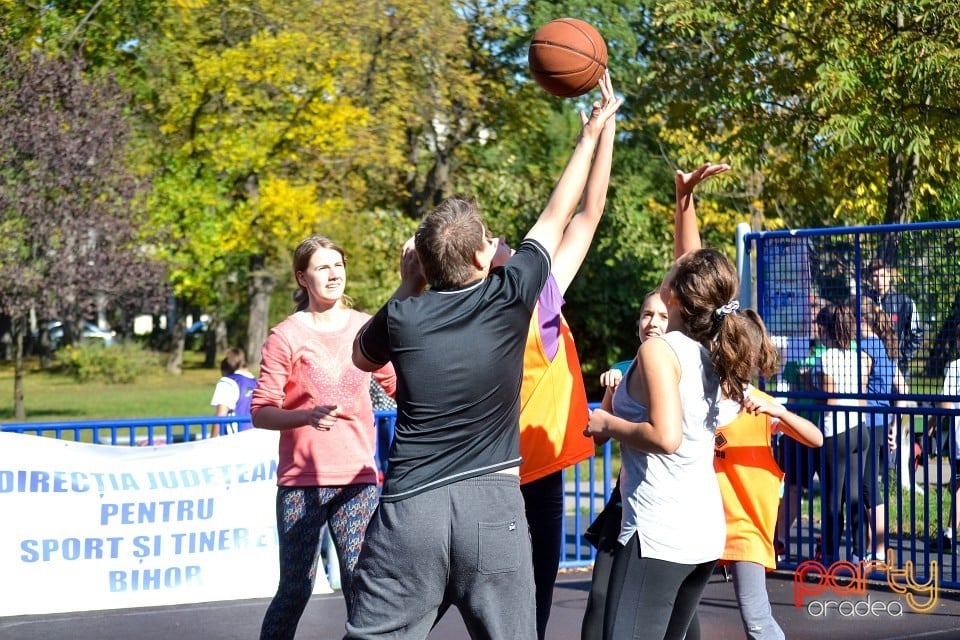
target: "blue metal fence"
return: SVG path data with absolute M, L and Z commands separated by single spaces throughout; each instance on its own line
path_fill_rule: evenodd
M 958 496 L 953 468 L 956 410 L 938 406 L 945 401 L 960 401 L 941 393 L 945 365 L 960 355 L 960 221 L 749 233 L 742 235 L 742 302 L 757 309 L 780 348 L 783 367 L 779 375 L 762 382 L 766 390 L 781 398 L 791 409 L 818 423 L 829 413 L 865 427 L 853 432 L 855 438 L 875 438 L 873 449 L 842 434 L 828 441 L 841 454 L 845 472 L 837 464 L 828 469 L 821 451 L 807 455 L 782 441 L 777 443 L 788 480 L 781 514 L 790 527 L 782 526 L 783 566 L 794 567 L 804 559 L 817 557 L 827 527 L 840 543 L 838 561 L 868 553 L 866 509 L 860 502 L 852 501 L 846 488 L 861 486 L 877 498 L 874 503 L 884 508 L 885 545 L 896 552 L 895 564 L 902 569 L 909 560 L 920 580 L 936 574 L 945 586 L 958 587 L 957 554 L 941 540 L 945 529 L 957 529 L 953 505 Z M 849 305 L 858 321 L 853 349 L 865 342 L 863 302 L 881 307 L 897 328 L 902 347 L 891 359 L 909 383 L 909 392 L 827 394 L 810 385 L 810 366 L 815 363 L 816 315 L 828 303 Z M 879 265 L 893 280 L 893 291 L 884 296 L 872 272 Z M 892 423 L 901 435 L 899 444 L 888 456 L 885 427 Z M 823 518 L 823 505 L 828 502 L 839 505 L 837 517 Z M 822 478 L 841 475 L 826 493 Z M 853 407 L 828 404 L 827 399 L 843 399 Z M 859 519 L 865 526 L 851 525 Z
M 133 419 L 127 420 L 109 419 L 68 422 L 8 423 L 0 426 L 1 431 L 29 434 L 60 439 L 123 446 L 155 446 L 208 438 L 223 425 L 241 422 L 249 422 L 249 418 L 200 416 L 190 417 Z M 562 522 L 562 535 L 565 542 L 562 548 L 561 568 L 588 567 L 594 560 L 594 549 L 583 539 L 583 533 L 605 503 L 612 488 L 612 447 L 608 442 L 602 449 L 601 455 L 564 470 L 564 512 L 566 516 Z M 375 412 L 377 427 L 377 461 L 383 471 L 394 428 L 395 411 Z

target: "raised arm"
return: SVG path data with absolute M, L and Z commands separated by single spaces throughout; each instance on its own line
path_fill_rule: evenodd
M 386 304 L 395 299 L 399 300 L 420 295 L 426 287 L 426 282 L 420 262 L 414 246 L 414 238 L 406 241 L 401 250 L 400 267 L 401 283 Z M 365 338 L 372 342 L 367 346 L 384 346 L 377 344 L 386 339 L 382 336 L 367 335 L 367 331 L 374 321 L 376 316 L 365 323 L 358 332 L 353 343 L 352 359 L 355 366 L 362 371 L 373 372 L 384 367 L 385 362 L 377 362 L 367 357 L 361 346 L 361 340 Z
M 696 186 L 702 182 L 714 176 L 729 170 L 729 165 L 705 163 L 690 173 L 677 170 L 675 176 L 676 200 L 675 208 L 674 257 L 676 259 L 689 252 L 701 249 L 701 242 L 695 209 L 693 193 Z
M 777 429 L 789 437 L 800 443 L 810 447 L 821 447 L 823 443 L 823 435 L 819 428 L 810 421 L 789 410 L 778 402 L 764 398 L 749 395 L 744 398 L 743 406 L 746 411 L 756 414 L 764 414 L 777 419 L 779 423 Z
M 613 118 L 623 101 L 613 96 L 611 83 L 607 72 L 598 84 L 601 92 L 601 100 L 594 103 L 589 117 L 581 112 L 582 127 L 574 150 L 542 213 L 526 236 L 539 242 L 549 253 L 552 260 L 556 255 L 564 230 L 567 226 L 570 216 L 582 195 L 593 160 L 595 150 L 608 119 Z
M 601 132 L 594 159 L 591 166 L 580 208 L 565 229 L 553 260 L 552 272 L 561 292 L 565 293 L 584 260 L 604 211 L 610 176 L 616 131 L 616 117 L 609 117 Z M 611 96 L 613 92 L 609 75 L 605 74 L 601 81 Z

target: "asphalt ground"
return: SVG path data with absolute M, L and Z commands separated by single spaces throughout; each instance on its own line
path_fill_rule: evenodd
M 837 594 L 828 590 L 816 597 L 808 596 L 803 607 L 794 606 L 794 574 L 780 571 L 768 575 L 767 587 L 775 616 L 789 640 L 957 640 L 960 636 L 960 592 L 940 590 L 936 603 L 928 613 L 916 613 L 903 596 L 886 588 L 879 582 L 872 582 L 863 594 Z M 163 607 L 0 618 L 0 639 L 5 640 L 220 640 L 257 639 L 260 622 L 269 600 L 257 599 Z M 590 570 L 563 571 L 558 580 L 547 636 L 548 640 L 579 640 L 580 625 L 590 581 Z M 719 569 L 708 584 L 699 611 L 703 638 L 710 640 L 745 639 L 731 583 L 725 581 Z M 345 606 L 339 593 L 314 596 L 300 621 L 297 640 L 336 640 L 343 637 Z M 461 640 L 469 638 L 458 612 L 452 608 L 431 633 L 431 640 Z M 244 579 L 240 569 L 237 579 Z M 3 589 L 16 587 L 7 583 Z

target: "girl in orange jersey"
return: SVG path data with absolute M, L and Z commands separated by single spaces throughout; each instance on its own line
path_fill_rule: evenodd
M 773 543 L 783 476 L 771 450 L 771 435 L 779 432 L 806 446 L 819 447 L 823 445 L 823 433 L 810 421 L 788 410 L 768 395 L 750 386 L 741 404 L 727 398 L 720 402 L 718 422 L 722 425 L 716 430 L 714 466 L 721 492 L 727 527 L 726 545 L 720 561 L 732 568 L 733 583 L 745 631 L 750 640 L 783 640 L 785 635 L 773 617 L 765 586 L 765 572 L 777 567 Z M 751 322 L 745 324 L 752 335 L 751 344 L 760 345 L 754 355 L 756 369 L 768 377 L 777 371 L 776 351 L 759 316 L 748 308 L 740 314 Z M 699 638 L 696 618 L 687 634 L 687 640 Z

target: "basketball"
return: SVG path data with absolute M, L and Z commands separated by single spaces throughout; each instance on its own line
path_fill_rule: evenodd
M 594 89 L 607 67 L 607 48 L 604 39 L 594 27 L 580 19 L 562 18 L 549 22 L 536 31 L 532 39 L 528 53 L 528 63 L 532 76 L 540 86 L 550 94 L 560 97 L 574 97 L 583 95 Z

